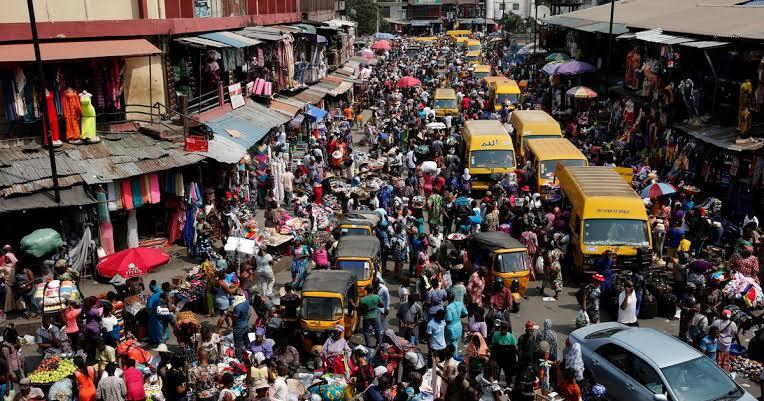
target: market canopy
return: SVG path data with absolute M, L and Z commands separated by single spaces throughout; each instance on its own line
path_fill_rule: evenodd
M 306 110 L 304 114 L 318 121 L 324 118 L 328 113 L 326 110 L 310 105 L 308 105 Z
M 111 57 L 122 57 L 143 56 L 161 54 L 161 50 L 145 39 L 125 39 L 121 40 L 74 41 L 40 43 L 40 49 L 42 60 L 47 61 L 84 59 Z M 0 62 L 27 62 L 36 60 L 32 43 L 22 43 L 20 44 L 8 44 L 0 45 Z
M 235 48 L 244 48 L 257 45 L 262 43 L 262 41 L 243 36 L 232 32 L 221 31 L 223 32 L 211 32 L 198 35 L 198 37 L 219 42 Z

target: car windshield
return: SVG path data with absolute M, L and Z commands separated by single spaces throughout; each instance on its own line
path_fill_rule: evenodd
M 341 236 L 354 235 L 365 236 L 369 236 L 370 234 L 368 229 L 364 228 L 352 228 L 350 227 L 346 228 L 340 228 Z
M 510 273 L 523 271 L 527 270 L 527 266 L 526 261 L 527 253 L 523 251 L 524 252 L 512 252 L 500 254 L 496 256 L 496 269 L 498 273 Z
M 498 94 L 497 97 L 497 103 L 502 104 L 515 104 L 519 102 L 519 94 Z
M 369 262 L 356 260 L 341 260 L 337 262 L 339 269 L 350 272 L 354 274 L 356 280 L 363 280 L 369 278 L 370 269 Z
M 549 179 L 554 178 L 554 174 L 556 167 L 558 163 L 567 166 L 585 166 L 585 160 L 575 159 L 566 159 L 564 160 L 545 160 L 540 162 L 539 174 L 541 178 L 545 178 Z
M 434 102 L 434 108 L 456 108 L 456 100 L 454 99 L 436 99 Z
M 310 297 L 303 297 L 301 313 L 304 320 L 316 320 L 320 321 L 335 320 L 341 319 L 343 315 L 343 310 L 341 300 L 338 298 Z
M 514 159 L 514 151 L 510 150 L 483 150 L 479 151 L 472 151 L 470 154 L 470 167 L 483 168 L 511 168 L 515 166 Z
M 648 246 L 648 231 L 646 222 L 641 220 L 623 219 L 588 219 L 584 221 L 583 243 L 587 245 L 617 245 L 619 244 L 631 246 Z
M 661 369 L 667 383 L 673 391 L 677 401 L 711 401 L 720 400 L 725 398 L 736 399 L 742 395 L 742 391 L 730 377 L 724 372 L 709 358 L 703 356 L 698 358 Z

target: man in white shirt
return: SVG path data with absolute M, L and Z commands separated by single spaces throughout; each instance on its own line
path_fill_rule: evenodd
M 294 180 L 294 175 L 288 167 L 281 175 L 281 183 L 283 187 L 284 193 L 284 201 L 286 206 L 291 208 L 291 203 L 294 185 L 293 186 Z
M 626 281 L 624 285 L 624 290 L 619 294 L 618 301 L 619 306 L 618 311 L 618 322 L 629 326 L 638 327 L 639 325 L 636 312 L 637 306 L 637 299 L 633 284 L 631 281 Z
M 273 294 L 273 287 L 275 283 L 275 277 L 272 268 L 273 256 L 266 252 L 264 248 L 260 248 L 255 256 L 256 266 L 256 271 L 260 277 L 263 295 L 270 298 Z

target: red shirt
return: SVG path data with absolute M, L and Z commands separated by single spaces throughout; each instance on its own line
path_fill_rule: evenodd
M 581 397 L 581 392 L 579 387 L 576 383 L 571 381 L 572 382 L 567 382 L 557 386 L 557 390 L 558 394 L 562 397 L 564 401 L 578 401 Z

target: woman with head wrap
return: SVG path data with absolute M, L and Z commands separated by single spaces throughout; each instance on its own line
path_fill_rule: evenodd
M 344 331 L 344 327 L 340 325 L 334 326 L 334 328 L 330 337 L 324 343 L 321 353 L 328 371 L 337 374 L 344 374 L 347 367 L 346 357 L 350 356 L 351 350 L 347 342 L 343 336 Z
M 564 353 L 564 367 L 571 370 L 575 372 L 574 377 L 577 383 L 578 382 L 582 381 L 584 377 L 584 364 L 582 358 L 581 349 L 580 344 L 574 343 L 567 347 Z
M 549 353 L 549 359 L 553 361 L 557 360 L 558 347 L 557 346 L 557 337 L 556 333 L 552 328 L 552 323 L 551 319 L 545 319 L 543 323 L 543 328 L 535 333 L 535 341 L 537 345 L 544 341 L 548 343 L 550 348 Z
M 465 356 L 464 360 L 468 367 L 470 372 L 481 372 L 485 364 L 489 359 L 490 355 L 490 351 L 484 337 L 478 332 L 474 332 L 469 336 L 468 344 L 465 352 Z

